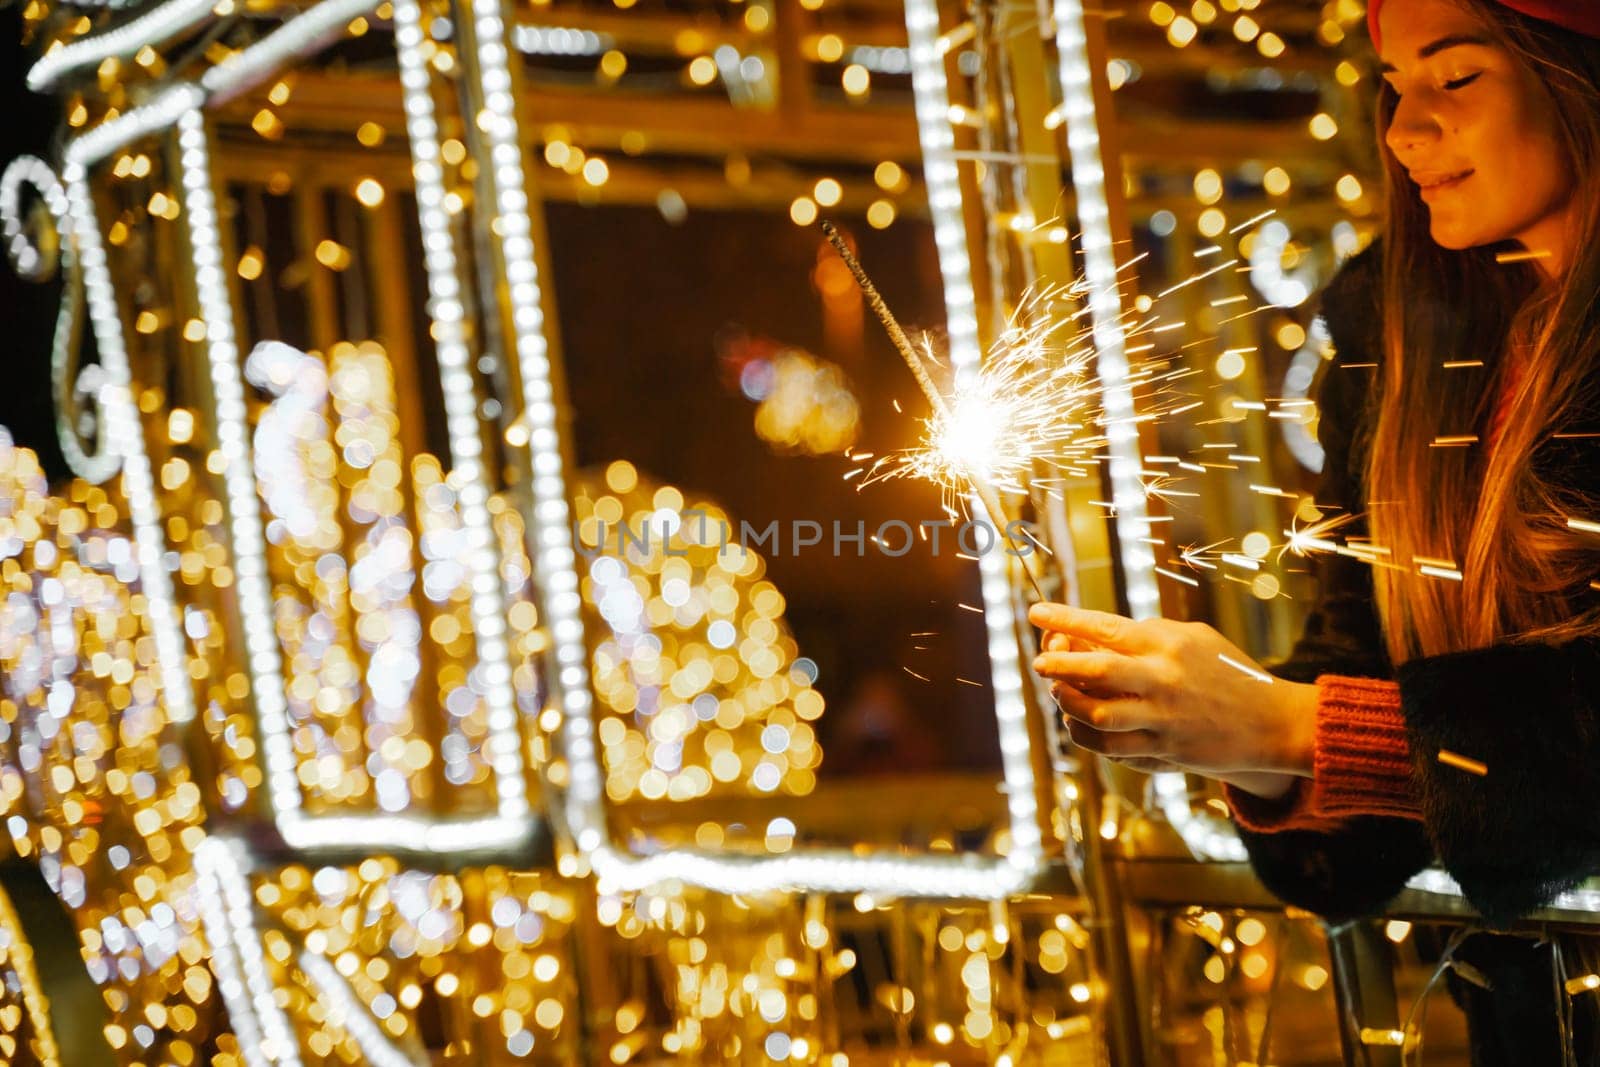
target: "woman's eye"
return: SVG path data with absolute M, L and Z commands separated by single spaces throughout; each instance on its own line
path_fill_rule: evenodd
M 1456 91 L 1470 84 L 1475 81 L 1481 76 L 1481 72 L 1472 74 L 1449 80 L 1443 83 L 1443 88 L 1448 91 Z

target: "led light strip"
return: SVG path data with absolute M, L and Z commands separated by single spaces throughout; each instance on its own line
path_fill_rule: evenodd
M 1053 0 L 1063 114 L 1083 250 L 1103 412 L 1106 416 L 1111 490 L 1130 615 L 1137 619 L 1157 617 L 1160 609 L 1154 552 L 1141 540 L 1149 534 L 1145 495 L 1138 474 L 1142 466 L 1132 393 L 1127 383 L 1129 372 L 1107 191 L 1081 0 Z
M 321 954 L 305 948 L 298 958 L 299 966 L 329 1010 L 329 1021 L 344 1030 L 357 1044 L 367 1063 L 380 1067 L 426 1067 L 423 1063 L 401 1052 L 382 1032 L 337 969 Z
M 315 47 L 356 17 L 370 13 L 376 6 L 376 0 L 324 0 L 305 12 L 292 18 L 251 46 L 233 54 L 201 75 L 200 84 L 212 95 L 230 93 L 268 76 L 290 56 Z
M 976 377 L 982 358 L 954 138 L 949 119 L 949 96 L 944 53 L 938 44 L 939 18 L 936 0 L 906 0 L 906 25 L 924 174 L 944 290 L 954 391 L 958 394 Z M 1013 841 L 1010 862 L 1029 876 L 1044 863 L 1035 777 L 1031 757 L 1032 743 L 1027 726 L 1019 643 L 1014 628 L 1014 592 L 1008 570 L 1008 553 L 983 553 L 979 563 L 996 716 Z M 983 514 L 982 501 L 973 500 L 974 513 Z
M 287 1018 L 275 999 L 275 986 L 269 975 L 254 921 L 253 900 L 235 845 L 218 837 L 207 837 L 194 852 L 194 897 L 212 952 L 211 964 L 217 972 L 219 989 L 248 1067 L 300 1067 L 299 1047 Z
M 1192 804 L 1186 777 L 1183 773 L 1161 773 L 1152 775 L 1151 782 L 1158 805 L 1169 823 L 1197 859 L 1212 862 L 1244 862 L 1248 860 L 1248 852 L 1228 821 L 1215 818 L 1203 812 L 1197 812 Z
M 193 697 L 170 574 L 163 563 L 165 541 L 139 412 L 132 393 L 132 378 L 114 292 L 86 174 L 88 164 L 121 144 L 102 128 L 68 145 L 63 175 L 76 253 L 82 267 L 89 315 L 95 334 L 104 379 L 98 396 L 109 453 L 120 457 L 124 488 L 138 555 L 141 587 L 147 598 L 169 720 L 181 724 L 193 721 Z M 188 87 L 167 93 L 151 105 L 133 110 L 117 121 L 129 139 L 169 124 L 174 102 L 195 101 L 199 91 Z
M 96 67 L 107 58 L 128 58 L 146 46 L 176 35 L 208 16 L 214 9 L 214 0 L 169 0 L 162 4 L 108 31 L 53 47 L 34 63 L 26 77 L 27 88 L 36 93 L 46 92 L 59 79 L 73 70 Z
M 465 309 L 460 296 L 460 279 L 445 201 L 439 137 L 423 43 L 420 8 L 416 0 L 394 0 L 394 27 L 423 244 L 432 320 L 454 472 L 462 480 L 457 503 L 469 541 L 467 566 L 472 575 L 471 609 L 479 659 L 484 678 L 491 766 L 495 775 L 499 817 L 520 826 L 529 816 L 519 717 L 512 685 L 505 602 L 488 504 L 489 492 L 482 458 L 483 444 L 477 410 L 477 397 L 464 328 Z M 500 238 L 509 247 L 519 236 L 508 229 Z M 526 242 L 526 201 L 521 208 Z M 518 279 L 508 270 L 508 280 L 514 289 Z
M 20 206 L 20 186 L 24 183 L 32 185 L 40 194 L 57 225 L 62 225 L 68 210 L 65 193 L 53 170 L 41 160 L 31 155 L 21 155 L 12 160 L 0 178 L 0 219 L 8 256 L 17 274 L 28 281 L 42 281 L 44 258 L 28 238 Z
M 194 281 L 205 332 L 217 433 L 217 448 L 224 460 L 223 475 L 239 605 L 254 702 L 267 770 L 269 801 L 287 841 L 290 835 L 284 822 L 301 807 L 301 796 L 288 725 L 281 656 L 273 626 L 272 596 L 264 558 L 265 546 L 248 433 L 247 412 L 230 296 L 224 276 L 204 121 L 199 109 L 190 109 L 178 121 L 183 206 L 195 263 Z
M 105 414 L 99 398 L 100 369 L 87 370 L 79 381 L 68 381 L 74 354 L 71 347 L 82 302 L 82 286 L 79 263 L 73 251 L 71 210 L 66 192 L 52 169 L 34 156 L 17 156 L 0 177 L 0 217 L 7 254 L 18 276 L 34 282 L 45 280 L 44 257 L 30 241 L 20 207 L 20 185 L 25 182 L 39 190 L 60 236 L 59 271 L 64 287 L 53 334 L 50 366 L 58 443 L 65 461 L 74 473 L 95 485 L 109 480 L 122 464 L 120 458 L 103 439 L 98 452 L 87 453 L 73 423 L 74 401 L 72 393 L 78 387 L 94 393 L 98 420 L 103 423 Z

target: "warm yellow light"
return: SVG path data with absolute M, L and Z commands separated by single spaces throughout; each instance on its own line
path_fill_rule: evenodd
M 370 177 L 359 180 L 355 187 L 354 194 L 357 200 L 364 206 L 370 208 L 375 208 L 382 204 L 385 196 L 385 191 L 381 183 Z
M 1196 174 L 1193 180 L 1193 186 L 1196 197 L 1201 203 L 1209 205 L 1217 203 L 1223 195 L 1223 182 L 1219 173 L 1207 167 Z
M 880 188 L 890 192 L 898 192 L 903 190 L 907 183 L 907 177 L 903 168 L 895 162 L 886 160 L 878 164 L 874 171 L 874 181 Z
M 1185 47 L 1194 40 L 1198 33 L 1198 28 L 1194 22 L 1185 16 L 1177 16 L 1168 28 L 1167 36 L 1168 42 L 1177 47 Z
M 771 12 L 766 8 L 758 3 L 750 6 L 746 11 L 744 17 L 745 26 L 750 32 L 757 33 L 765 32 L 771 24 Z
M 1336 77 L 1340 84 L 1351 88 L 1360 82 L 1361 75 L 1359 68 L 1348 60 L 1341 60 L 1335 71 Z
M 1215 21 L 1218 15 L 1217 8 L 1207 0 L 1193 0 L 1190 13 L 1195 22 L 1201 25 L 1208 25 Z
M 180 444 L 187 443 L 192 439 L 195 426 L 195 420 L 192 412 L 184 408 L 175 408 L 169 413 L 167 434 L 170 441 Z
M 282 137 L 284 130 L 283 124 L 276 114 L 269 109 L 263 108 L 255 114 L 251 122 L 252 129 L 262 137 L 269 140 L 276 140 Z
M 1297 351 L 1305 344 L 1307 336 L 1305 329 L 1297 323 L 1291 321 L 1280 325 L 1275 333 L 1275 339 L 1279 346 L 1288 351 Z
M 590 185 L 596 187 L 604 185 L 609 178 L 609 168 L 603 159 L 596 157 L 591 157 L 584 163 L 582 174 L 585 181 Z
M 1324 141 L 1332 139 L 1338 132 L 1338 124 L 1332 116 L 1324 112 L 1316 115 L 1309 121 L 1308 126 L 1311 135 L 1318 140 Z
M 543 154 L 546 162 L 553 167 L 564 167 L 571 153 L 570 146 L 563 141 L 553 140 L 545 145 Z
M 844 42 L 837 34 L 827 33 L 817 38 L 815 45 L 817 58 L 822 62 L 833 63 L 842 58 L 844 51 Z
M 1215 371 L 1219 378 L 1226 380 L 1235 380 L 1245 371 L 1246 363 L 1244 356 L 1240 353 L 1235 351 L 1228 351 L 1219 356 L 1215 364 Z
M 701 55 L 695 58 L 688 67 L 688 77 L 695 86 L 709 86 L 717 77 L 717 68 L 715 62 L 708 56 Z
M 896 217 L 896 209 L 892 202 L 886 199 L 879 199 L 872 202 L 867 211 L 867 222 L 875 229 L 884 229 L 893 223 Z
M 801 226 L 808 226 L 814 223 L 818 216 L 818 209 L 816 203 L 809 197 L 802 196 L 795 199 L 790 206 L 790 217 L 795 224 Z
M 613 49 L 604 53 L 599 64 L 601 73 L 608 79 L 615 80 L 621 77 L 627 68 L 627 56 L 619 50 Z
M 253 281 L 260 277 L 264 267 L 264 256 L 262 250 L 255 246 L 249 246 L 241 256 L 236 269 L 240 278 L 247 281 Z
M 1215 237 L 1221 234 L 1227 225 L 1226 216 L 1222 211 L 1216 208 L 1209 208 L 1200 215 L 1197 225 L 1198 231 L 1206 237 Z
M 842 187 L 837 180 L 830 178 L 822 178 L 814 186 L 813 195 L 818 204 L 825 207 L 837 205 L 842 197 Z
M 859 64 L 851 64 L 842 72 L 841 83 L 846 93 L 852 96 L 863 96 L 870 90 L 870 74 L 866 67 Z
M 1176 12 L 1174 8 L 1163 0 L 1156 0 L 1149 8 L 1149 17 L 1154 24 L 1161 27 L 1170 26 L 1176 17 Z
M 1263 177 L 1263 187 L 1268 194 L 1275 196 L 1285 195 L 1291 187 L 1291 180 L 1287 171 L 1279 166 L 1272 166 Z
M 375 147 L 383 143 L 386 137 L 386 129 L 376 122 L 368 121 L 361 124 L 356 131 L 356 136 L 359 142 L 366 147 Z
M 1249 16 L 1241 14 L 1235 19 L 1232 27 L 1234 35 L 1239 41 L 1248 43 L 1256 39 L 1261 31 L 1259 24 Z
M 1345 174 L 1338 181 L 1336 185 L 1336 192 L 1341 201 L 1352 202 L 1362 197 L 1363 191 L 1360 181 L 1352 174 Z
M 329 269 L 337 271 L 342 271 L 350 265 L 351 259 L 350 251 L 342 245 L 330 239 L 323 239 L 316 247 L 314 254 L 318 262 Z
M 1266 58 L 1275 58 L 1283 54 L 1286 50 L 1286 46 L 1283 40 L 1276 34 L 1269 31 L 1260 36 L 1256 42 L 1258 51 Z

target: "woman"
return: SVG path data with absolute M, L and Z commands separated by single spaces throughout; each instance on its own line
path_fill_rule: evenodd
M 1385 239 L 1342 269 L 1323 300 L 1338 356 L 1320 391 L 1325 466 L 1317 500 L 1361 519 L 1344 530 L 1380 548 L 1375 567 L 1339 555 L 1319 558 L 1320 594 L 1292 656 L 1265 683 L 1228 663 L 1249 658 L 1205 624 L 1145 621 L 1043 603 L 1030 616 L 1047 634 L 1034 668 L 1050 680 L 1078 744 L 1148 770 L 1168 765 L 1223 780 L 1256 872 L 1279 897 L 1336 919 L 1375 912 L 1436 856 L 1491 925 L 1505 925 L 1600 869 L 1600 533 L 1600 292 L 1600 1 L 1571 0 L 1371 0 L 1371 26 L 1384 68 L 1378 115 L 1389 190 Z M 1493 996 L 1471 1005 L 1475 1063 L 1545 1063 L 1544 1034 L 1553 1035 L 1552 952 L 1526 939 L 1477 936 L 1460 951 L 1500 978 Z M 1437 439 L 1470 436 L 1470 447 L 1434 447 Z

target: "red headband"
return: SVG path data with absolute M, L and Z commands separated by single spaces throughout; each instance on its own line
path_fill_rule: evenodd
M 1600 4 L 1593 0 L 1497 0 L 1503 5 L 1530 17 L 1549 22 L 1586 36 L 1600 37 Z M 1379 45 L 1379 11 L 1383 0 L 1369 0 L 1368 9 L 1369 30 L 1376 49 Z

